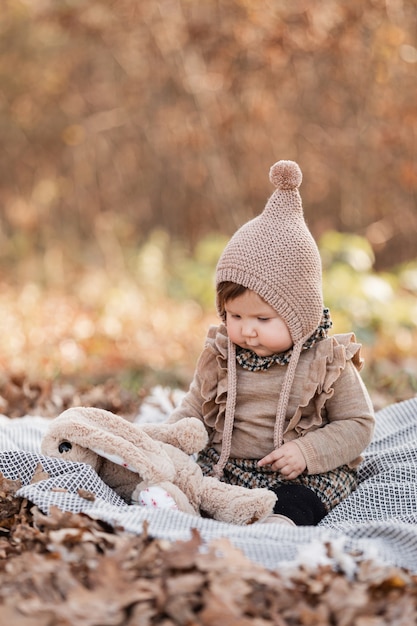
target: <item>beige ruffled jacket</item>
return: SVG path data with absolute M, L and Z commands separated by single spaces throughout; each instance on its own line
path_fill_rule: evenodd
M 371 440 L 374 428 L 374 413 L 371 401 L 359 374 L 363 361 L 360 356 L 360 344 L 356 343 L 354 334 L 335 335 L 320 341 L 311 348 L 301 352 L 287 410 L 283 433 L 284 442 L 295 441 L 302 451 L 307 463 L 308 474 L 323 473 L 345 464 L 355 468 L 361 460 L 361 454 Z M 266 370 L 252 372 L 237 366 L 237 394 L 230 457 L 244 459 L 259 459 L 272 451 L 278 396 L 287 366 L 275 365 Z M 227 335 L 225 325 L 210 327 L 203 352 L 200 356 L 190 388 L 180 405 L 169 418 L 170 423 L 185 417 L 197 417 L 204 422 L 210 436 L 209 446 L 221 451 L 227 392 Z

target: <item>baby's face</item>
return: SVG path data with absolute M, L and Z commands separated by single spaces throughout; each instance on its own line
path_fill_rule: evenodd
M 259 356 L 267 356 L 277 353 L 284 352 L 292 347 L 293 343 L 287 325 L 272 307 L 253 291 L 247 290 L 241 295 L 225 302 L 226 322 L 228 334 L 232 342 L 245 349 L 250 349 Z

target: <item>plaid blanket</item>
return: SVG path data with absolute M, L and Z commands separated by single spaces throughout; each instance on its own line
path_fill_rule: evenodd
M 172 541 L 190 539 L 192 528 L 197 528 L 204 543 L 220 537 L 226 537 L 250 559 L 270 569 L 275 569 L 307 562 L 326 560 L 326 545 L 333 545 L 332 558 L 346 563 L 351 554 L 358 552 L 362 558 L 402 567 L 417 574 L 417 398 L 390 405 L 377 413 L 376 429 L 373 441 L 365 452 L 363 462 L 360 467 L 360 483 L 358 489 L 334 509 L 315 527 L 295 527 L 270 524 L 255 524 L 243 527 L 192 516 L 173 510 L 153 510 L 127 504 L 101 480 L 90 466 L 46 457 L 39 453 L 41 439 L 50 419 L 29 416 L 14 420 L 0 415 L 0 471 L 9 479 L 20 480 L 22 485 L 17 494 L 30 500 L 47 514 L 51 506 L 76 513 L 81 512 L 131 533 L 141 533 L 145 519 L 151 536 Z M 30 485 L 32 477 L 41 468 L 48 474 L 47 478 Z M 94 501 L 85 499 L 77 492 L 81 489 L 95 493 Z

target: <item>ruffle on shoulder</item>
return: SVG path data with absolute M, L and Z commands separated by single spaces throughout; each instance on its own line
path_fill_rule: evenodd
M 294 431 L 299 435 L 313 427 L 320 427 L 323 421 L 322 416 L 322 410 L 327 400 L 333 396 L 334 391 L 333 386 L 340 376 L 348 361 L 351 361 L 358 371 L 362 369 L 364 361 L 360 354 L 361 344 L 357 343 L 354 333 L 346 333 L 332 336 L 315 344 L 313 351 L 306 360 L 306 371 L 302 372 L 304 379 L 299 404 L 286 427 L 284 433 Z M 311 409 L 303 415 L 303 411 L 309 404 Z
M 200 374 L 201 386 L 200 390 L 203 401 L 202 408 L 203 418 L 206 425 L 216 431 L 213 441 L 220 442 L 223 434 L 228 384 L 228 371 L 227 367 L 228 355 L 228 339 L 226 329 L 223 323 L 218 326 L 210 326 L 207 336 L 205 347 L 201 356 L 198 367 Z
M 361 355 L 361 351 L 362 345 L 356 341 L 355 333 L 351 332 L 350 333 L 340 334 L 335 335 L 330 339 L 335 339 L 339 344 L 345 347 L 346 353 L 346 361 L 351 360 L 355 366 L 358 371 L 360 371 L 364 364 L 364 360 Z

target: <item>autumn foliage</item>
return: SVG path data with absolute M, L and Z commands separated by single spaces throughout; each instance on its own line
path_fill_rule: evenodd
M 260 212 L 271 189 L 266 174 L 277 158 L 296 158 L 304 173 L 302 193 L 307 220 L 324 253 L 327 292 L 338 331 L 353 329 L 365 345 L 371 385 L 384 389 L 382 404 L 414 394 L 416 315 L 412 303 L 417 291 L 415 256 L 417 238 L 415 136 L 416 121 L 417 14 L 413 0 L 294 1 L 254 3 L 247 0 L 192 2 L 185 0 L 100 0 L 54 1 L 3 0 L 0 19 L 0 125 L 3 139 L 0 157 L 0 300 L 3 334 L 0 356 L 1 372 L 50 379 L 74 374 L 101 381 L 113 372 L 129 372 L 127 383 L 142 388 L 150 370 L 158 382 L 187 385 L 209 324 L 214 321 L 212 275 L 221 244 L 245 220 Z M 402 378 L 393 388 L 393 374 Z M 382 270 L 393 275 L 371 275 Z
M 417 237 L 415 135 L 416 123 L 417 14 L 413 0 L 351 0 L 302 0 L 256 3 L 246 0 L 191 2 L 187 0 L 102 0 L 54 1 L 3 0 L 0 21 L 0 115 L 2 150 L 0 157 L 0 261 L 10 264 L 25 255 L 41 254 L 44 274 L 58 280 L 70 260 L 119 263 L 120 247 L 141 245 L 152 230 L 162 227 L 190 247 L 208 232 L 229 233 L 260 209 L 269 191 L 267 171 L 278 158 L 294 158 L 304 171 L 303 197 L 310 226 L 317 237 L 330 228 L 365 235 L 375 250 L 377 267 L 388 267 L 415 257 Z

